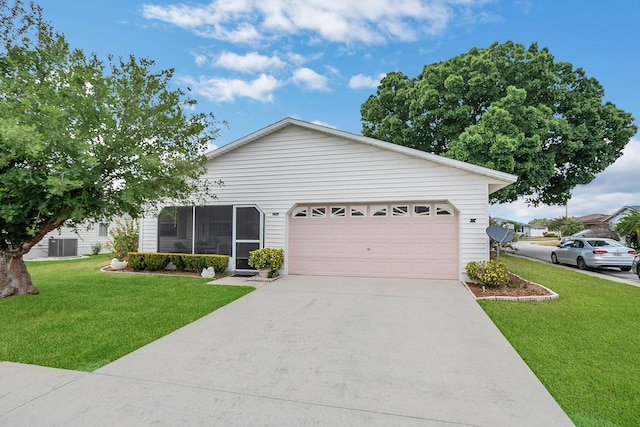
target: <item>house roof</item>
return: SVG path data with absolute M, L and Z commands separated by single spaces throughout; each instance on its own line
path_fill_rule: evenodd
M 587 224 L 595 224 L 605 222 L 608 217 L 608 215 L 604 214 L 589 214 L 591 215 L 587 215 L 576 218 L 579 221 L 586 225 Z
M 489 184 L 490 194 L 513 183 L 517 180 L 517 176 L 487 168 L 452 159 L 415 149 L 347 132 L 321 125 L 315 124 L 292 118 L 286 118 L 221 147 L 211 152 L 207 155 L 209 159 L 217 158 L 229 152 L 289 126 L 295 126 L 361 143 L 411 156 L 484 176 L 496 180 Z
M 640 206 L 623 206 L 623 207 L 619 209 L 612 214 L 608 216 L 607 216 L 606 220 L 608 221 L 626 210 L 634 210 L 640 212 Z

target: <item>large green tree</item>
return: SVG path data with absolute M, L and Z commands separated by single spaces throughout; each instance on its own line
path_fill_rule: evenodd
M 166 198 L 185 200 L 191 196 L 208 192 L 210 187 L 199 178 L 204 171 L 205 151 L 218 132 L 214 118 L 210 114 L 188 113 L 195 102 L 171 86 L 172 70 L 155 71 L 153 60 L 132 58 L 103 60 L 70 47 L 62 34 L 58 33 L 43 19 L 41 9 L 32 3 L 28 5 L 19 0 L 10 5 L 4 0 L 0 1 L 0 297 L 37 293 L 22 257 L 49 232 L 63 225 L 74 225 L 86 220 L 107 219 L 115 215 L 129 214 L 134 219 Z
M 491 202 L 511 202 L 522 196 L 529 204 L 565 205 L 574 187 L 588 183 L 621 155 L 622 149 L 637 131 L 633 117 L 610 102 L 603 102 L 604 90 L 598 81 L 570 63 L 556 61 L 546 48 L 540 49 L 534 43 L 528 48 L 520 44 L 507 42 L 502 44 L 495 43 L 486 49 L 475 48 L 466 53 L 443 62 L 426 65 L 419 77 L 411 78 L 400 72 L 389 73 L 381 82 L 376 92 L 362 104 L 361 111 L 364 135 L 518 175 L 517 183 L 491 195 Z

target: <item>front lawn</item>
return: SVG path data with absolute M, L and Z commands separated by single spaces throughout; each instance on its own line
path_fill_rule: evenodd
M 640 417 L 640 288 L 590 276 L 578 272 L 515 257 L 504 256 L 503 260 L 514 273 L 550 288 L 560 294 L 559 300 L 534 303 L 519 303 L 499 301 L 479 301 L 479 303 L 577 426 L 636 426 Z
M 34 284 L 42 292 L 35 296 L 20 296 L 0 300 L 0 360 L 76 370 L 92 371 L 125 355 L 217 309 L 252 291 L 251 287 L 205 285 L 210 280 L 190 277 L 122 274 L 100 272 L 99 268 L 109 263 L 103 254 L 85 259 L 63 261 L 27 262 Z

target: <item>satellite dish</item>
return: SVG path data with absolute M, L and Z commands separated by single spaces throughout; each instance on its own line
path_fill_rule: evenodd
M 487 235 L 493 240 L 497 241 L 499 243 L 503 243 L 510 233 L 508 229 L 498 226 L 493 226 L 487 227 L 486 231 Z M 513 235 L 511 235 L 511 240 L 508 241 L 513 240 Z
M 493 240 L 497 242 L 497 259 L 500 260 L 500 245 L 504 243 L 508 243 L 514 240 L 514 231 L 500 226 L 491 226 L 486 229 L 487 235 Z

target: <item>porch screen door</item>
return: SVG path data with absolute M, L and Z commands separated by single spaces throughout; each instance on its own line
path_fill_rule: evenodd
M 236 270 L 249 270 L 253 268 L 248 265 L 249 252 L 262 247 L 263 229 L 263 214 L 254 206 L 235 206 L 235 228 L 234 232 L 235 248 L 235 258 Z

